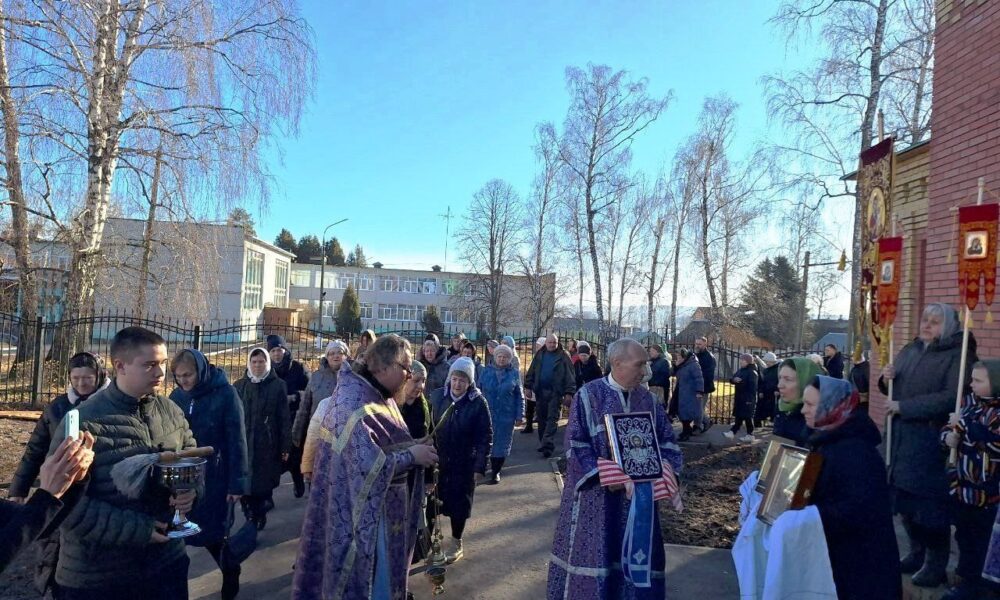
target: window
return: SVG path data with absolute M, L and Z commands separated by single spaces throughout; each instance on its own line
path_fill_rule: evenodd
M 456 323 L 455 310 L 446 308 L 441 310 L 441 318 L 443 323 Z
M 412 293 L 420 293 L 420 283 L 417 278 L 409 277 L 399 277 L 399 290 L 403 292 Z
M 394 292 L 399 290 L 399 285 L 397 277 L 393 276 L 384 276 L 382 279 L 382 285 L 381 287 L 382 291 L 390 292 Z
M 437 293 L 437 280 L 434 278 L 419 278 L 420 289 L 422 294 L 432 294 L 432 295 Z
M 407 321 L 414 322 L 419 320 L 419 316 L 423 311 L 423 306 L 418 307 L 414 305 L 398 305 L 398 319 L 402 321 Z
M 310 303 L 311 302 L 307 299 L 298 299 L 298 303 L 300 307 L 308 307 Z
M 244 293 L 243 308 L 249 310 L 256 310 L 263 308 L 263 273 L 264 257 L 263 253 L 251 250 L 247 250 L 246 262 L 244 276 Z
M 307 270 L 303 270 L 293 270 L 291 274 L 291 285 L 298 287 L 309 287 L 311 284 L 311 271 Z
M 356 273 L 341 273 L 336 276 L 335 281 L 335 289 L 346 289 L 350 284 L 356 288 L 355 277 L 356 279 Z
M 276 261 L 275 266 L 275 272 L 273 304 L 278 307 L 287 307 L 289 268 L 289 263 L 282 261 Z
M 374 319 L 374 311 L 372 303 L 360 303 L 360 315 L 362 319 Z
M 374 280 L 372 276 L 365 274 L 359 274 L 357 281 L 357 289 L 360 291 L 369 291 L 374 290 Z
M 442 293 L 445 295 L 454 295 L 459 293 L 459 282 L 453 279 L 443 280 Z
M 379 306 L 379 314 L 378 318 L 384 320 L 395 320 L 397 317 L 397 309 L 396 305 L 383 304 Z
M 323 300 L 323 316 L 329 317 L 333 318 L 336 314 L 337 304 L 335 301 Z

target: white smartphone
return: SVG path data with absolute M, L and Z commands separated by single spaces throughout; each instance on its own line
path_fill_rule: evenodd
M 80 428 L 79 411 L 75 409 L 68 411 L 64 418 L 64 424 L 65 438 L 79 439 L 80 435 Z

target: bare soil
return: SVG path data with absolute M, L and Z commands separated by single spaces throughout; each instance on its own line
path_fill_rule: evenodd
M 665 543 L 672 544 L 730 549 L 739 531 L 738 521 L 740 501 L 739 486 L 752 471 L 758 468 L 767 446 L 756 444 L 721 447 L 687 445 L 683 447 L 685 462 L 680 479 L 684 509 L 683 513 L 678 513 L 664 503 L 660 503 L 661 527 Z

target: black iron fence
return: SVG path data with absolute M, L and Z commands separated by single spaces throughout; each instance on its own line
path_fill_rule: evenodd
M 245 374 L 249 353 L 253 348 L 265 346 L 267 335 L 280 335 L 293 356 L 311 371 L 318 369 L 327 344 L 332 339 L 345 339 L 354 353 L 358 347 L 357 336 L 345 336 L 307 326 L 221 321 L 198 323 L 191 320 L 155 317 L 127 312 L 103 312 L 86 317 L 47 322 L 40 319 L 33 323 L 25 323 L 16 315 L 0 313 L 0 407 L 8 409 L 41 408 L 66 390 L 68 379 L 66 364 L 68 353 L 57 351 L 56 342 L 62 339 L 74 339 L 76 349 L 89 351 L 103 356 L 110 369 L 110 343 L 116 332 L 127 326 L 141 326 L 156 332 L 165 339 L 170 357 L 184 348 L 197 348 L 206 354 L 211 362 L 226 371 L 232 382 Z M 728 382 L 739 367 L 739 356 L 749 349 L 728 347 L 723 343 L 709 348 L 717 358 L 717 390 L 707 408 L 709 415 L 718 422 L 731 422 L 733 387 Z M 522 372 L 528 370 L 537 348 L 537 337 L 531 332 L 522 330 L 504 333 L 515 338 L 515 350 Z M 564 331 L 558 333 L 568 350 L 571 340 L 587 341 L 602 367 L 606 367 L 605 358 L 606 346 L 594 335 L 586 332 Z M 399 323 L 398 328 L 383 326 L 375 330 L 378 335 L 394 333 L 410 340 L 417 354 L 427 334 L 423 328 L 414 328 L 412 323 Z M 478 357 L 486 363 L 488 357 L 486 337 L 472 335 L 470 340 L 476 347 Z M 688 346 L 666 341 L 662 345 L 669 354 Z M 442 344 L 448 346 L 455 331 L 447 330 L 438 334 Z M 776 352 L 779 358 L 808 353 L 799 349 Z M 165 393 L 169 393 L 175 385 L 168 376 Z M 759 355 L 764 351 L 757 349 L 750 352 Z

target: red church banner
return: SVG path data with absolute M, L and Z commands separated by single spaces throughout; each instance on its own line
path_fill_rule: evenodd
M 878 322 L 881 327 L 887 329 L 893 325 L 896 316 L 901 286 L 903 237 L 899 237 L 879 238 L 878 245 L 879 267 L 877 281 L 877 294 Z
M 959 280 L 960 292 L 970 310 L 974 310 L 980 299 L 980 291 L 984 292 L 984 301 L 988 306 L 992 304 L 996 285 L 998 216 L 1000 216 L 1000 205 L 996 204 L 964 206 L 959 208 Z

